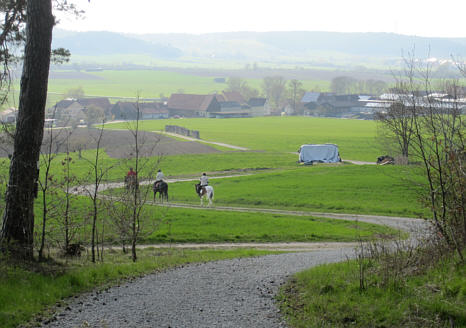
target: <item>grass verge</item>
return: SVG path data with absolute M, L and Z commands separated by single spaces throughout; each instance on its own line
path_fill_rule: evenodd
M 358 263 L 354 261 L 335 264 L 323 265 L 297 274 L 281 291 L 278 297 L 282 311 L 285 315 L 291 327 L 297 328 L 306 327 L 466 327 L 466 267 L 464 263 L 460 265 L 451 258 L 440 261 L 435 267 L 419 274 L 412 274 L 388 286 L 381 286 L 382 277 L 378 275 L 374 277 L 364 290 L 360 290 Z

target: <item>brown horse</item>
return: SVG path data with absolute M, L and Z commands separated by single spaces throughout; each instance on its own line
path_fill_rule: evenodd
M 154 182 L 153 186 L 154 200 L 154 202 L 156 197 L 157 191 L 159 194 L 159 198 L 163 204 L 164 198 L 168 203 L 168 184 L 164 181 L 157 181 L 159 182 Z
M 124 180 L 126 189 L 129 191 L 130 190 L 138 189 L 138 184 L 137 177 L 134 175 L 127 175 Z

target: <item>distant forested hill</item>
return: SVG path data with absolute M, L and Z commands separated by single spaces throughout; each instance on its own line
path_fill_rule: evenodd
M 54 47 L 64 47 L 70 49 L 72 53 L 80 55 L 131 54 L 147 54 L 157 58 L 198 57 L 245 61 L 263 61 L 297 63 L 304 61 L 329 62 L 338 61 L 338 59 L 354 60 L 363 62 L 367 59 L 376 59 L 380 61 L 398 58 L 415 49 L 416 56 L 420 58 L 432 57 L 450 59 L 452 55 L 459 58 L 466 58 L 466 38 L 433 38 L 409 36 L 387 33 L 348 33 L 326 32 L 246 32 L 216 33 L 196 35 L 186 34 L 159 34 L 125 35 L 108 32 L 69 32 L 57 30 L 54 35 Z
M 169 59 L 176 58 L 182 55 L 182 51 L 172 46 L 165 44 L 150 42 L 116 33 L 108 32 L 67 32 L 58 30 L 58 32 L 54 32 L 53 45 L 54 48 L 62 47 L 70 50 L 72 54 L 89 56 L 104 55 L 133 54 L 139 54 L 150 55 L 156 58 L 165 58 Z

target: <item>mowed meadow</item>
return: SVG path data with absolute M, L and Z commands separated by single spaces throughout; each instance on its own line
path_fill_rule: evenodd
M 167 97 L 174 93 L 210 94 L 215 92 L 220 93 L 227 88 L 227 84 L 216 82 L 214 78 L 229 78 L 228 71 L 219 70 L 214 73 L 208 73 L 208 71 L 190 70 L 184 71 L 179 69 L 169 70 L 147 69 L 143 70 L 105 70 L 96 72 L 78 71 L 54 71 L 50 74 L 48 89 L 48 106 L 52 106 L 58 101 L 63 99 L 63 94 L 72 89 L 82 88 L 86 96 L 93 96 L 121 98 L 158 98 L 163 95 Z M 324 91 L 329 90 L 330 80 L 308 80 L 302 80 L 303 86 L 306 90 L 317 89 Z M 249 86 L 258 90 L 262 89 L 262 79 L 256 78 L 243 78 Z M 19 91 L 19 80 L 16 87 Z
M 202 140 L 211 141 L 216 141 L 243 147 L 253 150 L 286 153 L 296 153 L 302 144 L 309 144 L 332 143 L 338 145 L 342 159 L 376 162 L 378 156 L 382 155 L 376 136 L 377 127 L 375 121 L 361 120 L 352 120 L 295 116 L 286 116 L 284 117 L 261 117 L 241 119 L 174 119 L 141 121 L 140 128 L 147 131 L 163 131 L 166 125 L 178 125 L 193 130 L 198 130 Z M 109 128 L 125 129 L 127 125 L 122 123 L 108 125 Z

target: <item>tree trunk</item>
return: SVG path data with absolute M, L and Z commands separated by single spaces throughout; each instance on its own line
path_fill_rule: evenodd
M 92 257 L 91 259 L 94 264 L 96 261 L 95 251 L 96 239 L 96 230 L 97 214 L 97 210 L 96 195 L 94 195 L 93 202 L 93 219 L 92 228 L 91 247 L 91 251 Z
M 51 51 L 52 31 L 54 23 L 51 0 L 27 0 L 26 46 L 21 83 L 18 118 L 16 128 L 13 157 L 11 158 L 9 183 L 6 198 L 6 205 L 2 229 L 0 237 L 2 245 L 2 249 L 7 251 L 15 258 L 32 259 L 33 253 L 34 203 L 35 191 L 38 175 L 38 164 L 40 149 L 43 137 L 43 131 Z

